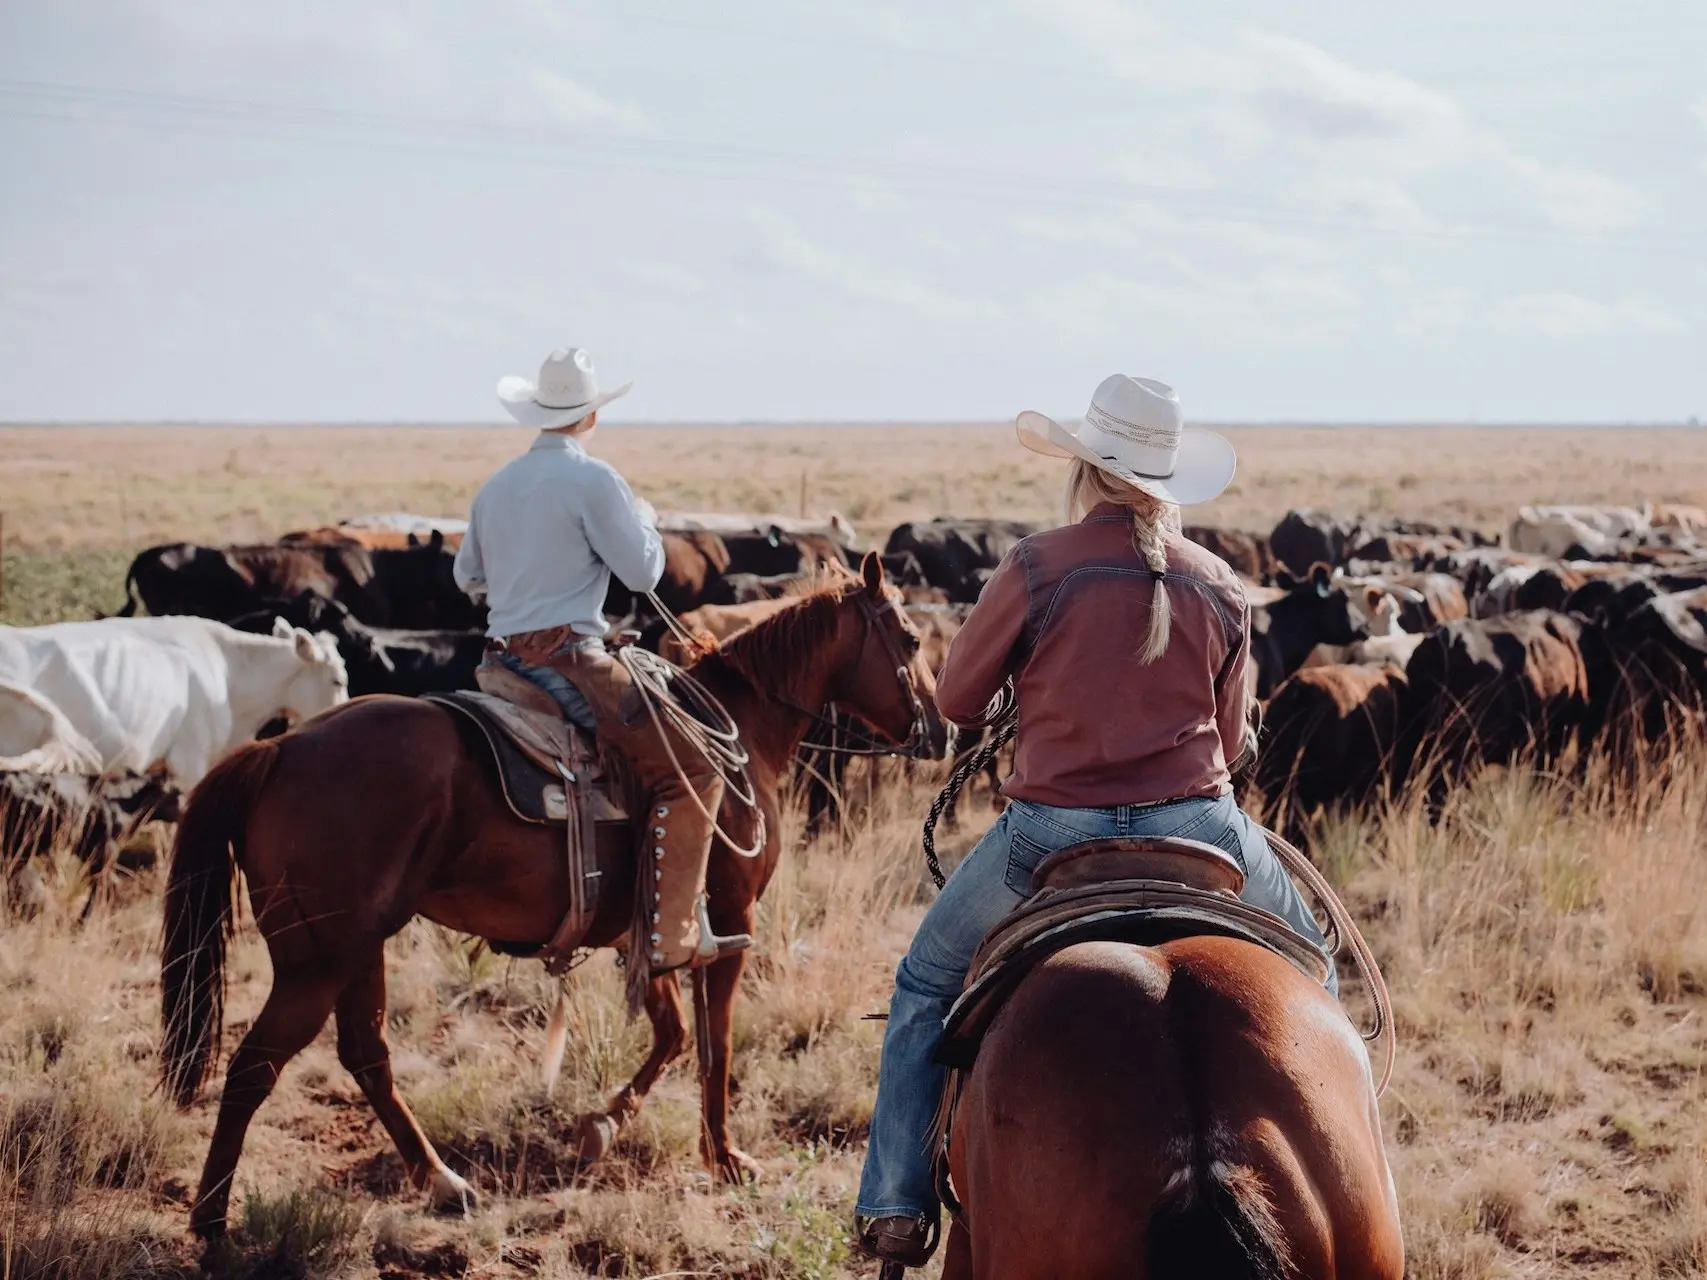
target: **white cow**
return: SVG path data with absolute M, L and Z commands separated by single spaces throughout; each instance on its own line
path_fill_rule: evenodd
M 103 768 L 100 754 L 55 705 L 35 691 L 20 685 L 0 682 L 0 772 L 99 774 Z
M 204 618 L 176 617 L 107 619 L 28 628 L 0 628 L 0 682 L 27 687 L 56 708 L 98 752 L 102 769 L 163 770 L 178 787 L 188 791 L 224 755 L 252 737 L 269 719 L 302 719 L 347 700 L 347 673 L 333 637 L 292 628 L 281 620 L 271 636 L 247 634 Z
M 1602 507 L 1583 505 L 1545 505 L 1521 507 L 1510 528 L 1507 541 L 1510 549 L 1544 555 L 1556 559 L 1563 558 L 1573 546 L 1579 546 L 1596 556 L 1610 553 L 1620 540 L 1641 537 L 1651 530 L 1651 508 Z

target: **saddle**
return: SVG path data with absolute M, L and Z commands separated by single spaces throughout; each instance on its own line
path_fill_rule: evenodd
M 1238 899 L 1246 876 L 1235 859 L 1214 845 L 1182 838 L 1114 838 L 1086 842 L 1051 853 L 1034 871 L 1034 894 L 989 932 L 975 955 L 962 993 L 950 1011 L 934 1058 L 949 1069 L 933 1141 L 935 1178 L 940 1201 L 958 1216 L 964 1212 L 951 1186 L 948 1145 L 961 1087 L 992 1021 L 1023 978 L 1047 958 L 1072 945 L 1095 940 L 1151 945 L 1189 936 L 1227 936 L 1251 942 L 1281 955 L 1307 976 L 1325 985 L 1330 974 L 1328 957 L 1279 917 Z
M 554 699 L 532 682 L 504 668 L 487 663 L 475 671 L 480 690 L 429 694 L 425 698 L 455 713 L 477 728 L 490 751 L 505 800 L 516 817 L 534 824 L 564 824 L 570 906 L 552 938 L 536 951 L 494 942 L 494 948 L 539 956 L 553 976 L 566 972 L 597 915 L 601 875 L 599 853 L 601 844 L 620 847 L 629 843 L 629 782 L 605 762 L 593 737 L 566 719 Z
M 1276 952 L 1317 983 L 1327 983 L 1330 964 L 1319 948 L 1276 915 L 1244 903 L 1237 896 L 1244 883 L 1244 871 L 1228 853 L 1210 844 L 1178 838 L 1114 838 L 1081 843 L 1050 854 L 1035 870 L 1033 895 L 988 934 L 975 955 L 961 996 L 950 1010 L 935 1057 L 940 1064 L 961 1070 L 971 1067 L 985 1033 L 1008 996 L 1034 967 L 1064 948 L 1086 941 L 1117 941 L 1150 946 L 1182 937 L 1210 935 L 1239 938 Z

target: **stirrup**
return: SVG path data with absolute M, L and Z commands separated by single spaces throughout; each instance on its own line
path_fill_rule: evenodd
M 666 968 L 653 969 L 654 976 L 706 967 L 726 957 L 750 948 L 753 940 L 750 934 L 742 933 L 725 936 L 714 935 L 711 927 L 706 896 L 702 893 L 697 902 L 697 921 L 700 941 L 694 954 L 685 962 Z
M 940 1237 L 940 1216 L 929 1218 L 897 1214 L 870 1218 L 856 1215 L 856 1243 L 862 1253 L 885 1264 L 886 1271 L 889 1267 L 915 1269 L 924 1267 L 935 1253 Z M 877 1229 L 885 1224 L 896 1224 L 895 1228 L 879 1233 Z

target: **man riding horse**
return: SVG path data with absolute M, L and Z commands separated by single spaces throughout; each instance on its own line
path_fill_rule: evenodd
M 628 669 L 605 648 L 609 626 L 602 612 L 612 573 L 636 594 L 653 590 L 666 564 L 654 511 L 607 462 L 591 457 L 585 449 L 602 406 L 628 392 L 631 383 L 601 393 L 592 360 L 584 349 L 556 349 L 543 363 L 537 383 L 508 376 L 497 383 L 498 400 L 517 422 L 540 430 L 529 451 L 505 465 L 478 491 L 454 568 L 458 586 L 489 605 L 488 658 L 533 681 L 556 699 L 565 716 L 626 758 L 647 795 L 647 837 L 652 841 L 655 878 L 648 963 L 654 976 L 679 968 L 704 966 L 751 945 L 748 935 L 713 936 L 705 908 L 705 878 L 724 779 L 667 717 L 649 716 Z

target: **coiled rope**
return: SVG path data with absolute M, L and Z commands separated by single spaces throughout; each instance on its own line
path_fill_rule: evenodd
M 755 857 L 766 843 L 766 826 L 749 770 L 749 755 L 740 740 L 738 726 L 719 700 L 700 682 L 668 660 L 637 645 L 625 645 L 615 650 L 615 657 L 627 669 L 685 791 L 703 817 L 712 824 L 715 833 L 740 857 Z M 754 814 L 755 836 L 750 847 L 733 838 L 699 797 L 677 755 L 664 720 L 713 767 L 725 782 L 726 794 Z M 696 649 L 697 641 L 652 592 L 646 597 L 677 636 Z

